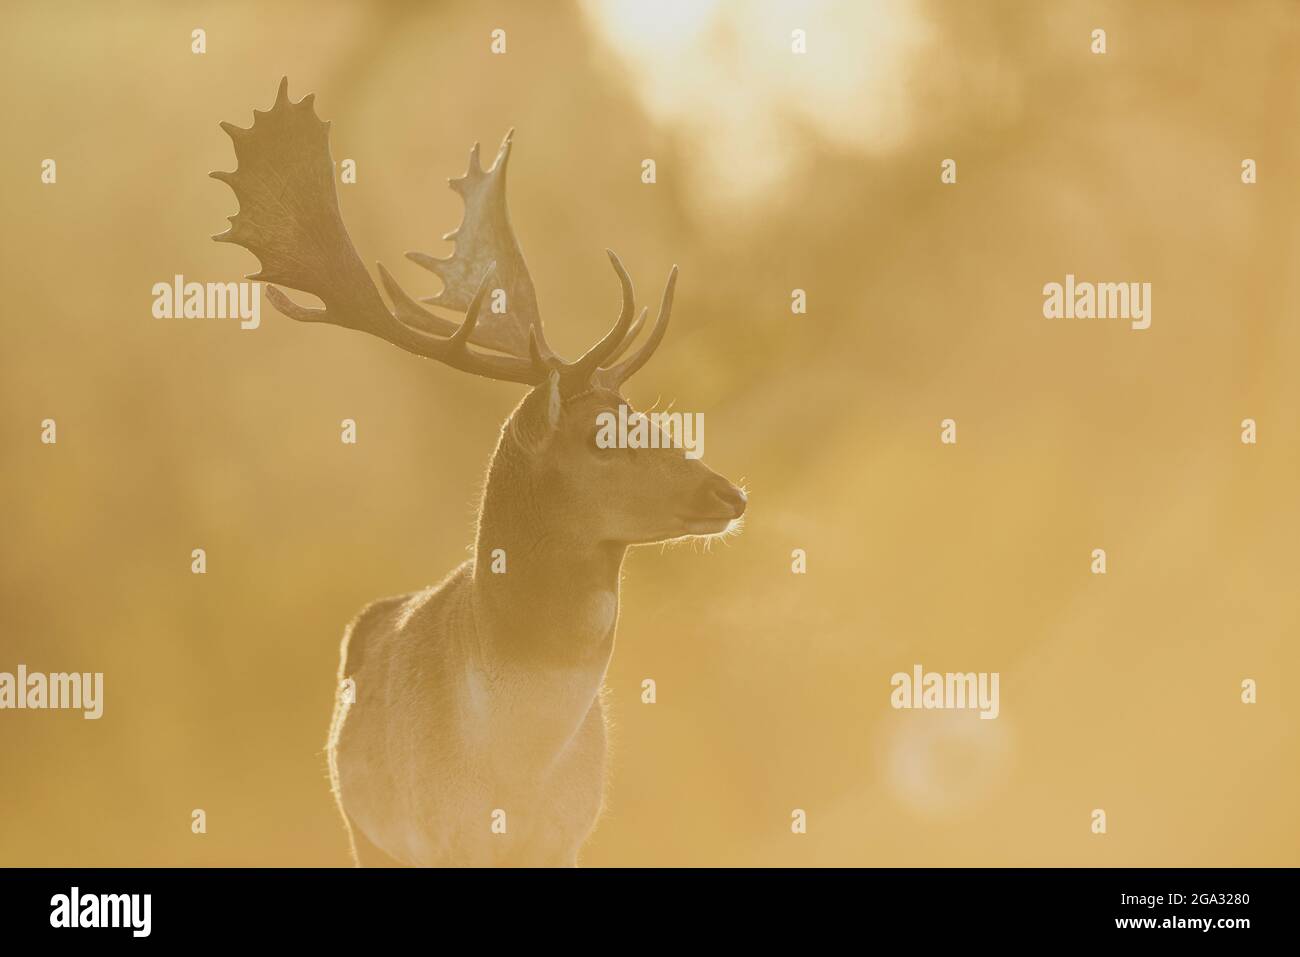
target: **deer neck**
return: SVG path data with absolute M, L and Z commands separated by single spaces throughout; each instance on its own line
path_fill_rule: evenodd
M 613 648 L 621 568 L 626 546 L 589 540 L 562 522 L 545 480 L 535 480 L 526 469 L 514 469 L 498 452 L 490 472 L 480 512 L 472 590 L 475 641 L 469 655 L 470 682 L 477 692 L 476 709 L 482 711 L 496 737 L 509 737 L 513 761 L 522 750 L 529 758 L 545 760 L 564 748 L 587 717 L 602 683 Z
M 618 600 L 619 578 L 626 546 L 588 540 L 558 520 L 544 490 L 515 483 L 499 488 L 490 475 L 479 522 L 473 583 L 476 622 L 486 633 L 480 636 L 480 649 L 487 662 L 568 667 L 599 666 L 602 672 L 611 651 Z
M 577 542 L 556 529 L 522 526 L 494 528 L 495 523 L 481 523 L 473 580 L 475 619 L 480 632 L 479 649 L 486 663 L 560 667 L 598 667 L 602 673 L 611 653 L 618 605 L 619 582 L 624 548 Z

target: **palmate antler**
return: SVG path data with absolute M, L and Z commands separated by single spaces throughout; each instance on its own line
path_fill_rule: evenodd
M 671 271 L 654 328 L 640 348 L 617 364 L 642 329 L 645 312 L 633 322 L 634 294 L 631 280 L 614 252 L 607 251 L 621 284 L 623 301 L 619 319 L 606 335 L 574 363 L 563 362 L 547 346 L 533 284 L 512 229 L 506 205 L 505 180 L 513 133 L 508 133 L 492 166 L 485 173 L 480 166 L 478 145 L 472 149 L 467 174 L 449 183 L 466 201 L 461 227 L 443 237 L 455 240 L 454 254 L 444 260 L 413 252 L 407 255 L 442 278 L 444 290 L 424 301 L 465 313 L 459 324 L 432 313 L 410 297 L 381 264 L 377 268 L 393 309 L 386 306 L 354 248 L 341 215 L 328 141 L 329 124 L 315 116 L 312 93 L 295 104 L 290 102 L 284 77 L 271 111 L 255 111 L 251 129 L 221 123 L 233 140 L 238 169 L 209 175 L 231 186 L 241 204 L 227 231 L 212 238 L 244 246 L 258 257 L 262 269 L 248 277 L 293 288 L 318 296 L 324 309 L 297 305 L 272 284 L 266 294 L 276 310 L 298 321 L 329 323 L 373 334 L 411 352 L 480 376 L 535 386 L 558 372 L 563 393 L 572 394 L 596 385 L 616 389 L 648 360 L 665 334 L 678 270 Z M 505 290 L 506 312 L 480 315 L 483 297 L 494 287 Z

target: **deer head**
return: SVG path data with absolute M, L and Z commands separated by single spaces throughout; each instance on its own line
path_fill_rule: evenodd
M 329 124 L 315 116 L 312 93 L 296 103 L 290 102 L 285 77 L 270 111 L 255 111 L 251 129 L 221 123 L 233 141 L 238 169 L 209 175 L 231 186 L 241 205 L 228 230 L 212 238 L 244 246 L 260 259 L 261 270 L 247 277 L 300 290 L 318 296 L 324 308 L 300 306 L 271 284 L 265 294 L 279 312 L 301 322 L 333 324 L 375 335 L 414 354 L 483 377 L 527 385 L 532 388 L 507 421 L 494 464 L 534 487 L 574 530 L 603 543 L 638 544 L 728 530 L 745 510 L 746 494 L 711 470 L 675 449 L 601 449 L 596 446 L 597 414 L 625 404 L 620 387 L 650 359 L 666 334 L 678 269 L 670 271 L 655 323 L 641 344 L 633 349 L 648 312 L 636 316 L 633 283 L 615 253 L 607 252 L 621 287 L 622 309 L 611 330 L 576 361 L 564 361 L 548 347 L 532 281 L 507 212 L 505 185 L 513 131 L 507 134 L 490 169 L 483 171 L 476 143 L 465 175 L 448 182 L 466 203 L 462 225 L 442 238 L 455 241 L 453 255 L 441 259 L 413 251 L 406 256 L 442 279 L 442 291 L 421 301 L 464 314 L 459 324 L 431 311 L 409 296 L 381 263 L 376 267 L 392 308 L 385 304 L 353 245 L 341 216 L 328 140 Z M 482 311 L 489 290 L 504 292 L 504 311 Z

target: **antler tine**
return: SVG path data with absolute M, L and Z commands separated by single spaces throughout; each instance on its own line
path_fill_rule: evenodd
M 545 365 L 546 361 L 541 350 L 537 335 L 536 330 L 532 328 L 529 335 L 529 341 L 530 359 L 534 366 L 541 367 Z
M 396 316 L 387 328 L 376 333 L 390 342 L 459 370 L 490 378 L 535 386 L 546 378 L 548 371 L 543 364 L 533 357 L 499 356 L 481 352 L 470 348 L 468 342 L 478 320 L 482 302 L 489 290 L 491 277 L 496 265 L 494 261 L 488 264 L 481 277 L 473 297 L 468 306 L 465 319 L 448 339 L 430 336 L 402 322 Z M 393 280 L 392 287 L 405 296 Z
M 566 367 L 565 379 L 576 387 L 584 389 L 588 387 L 593 374 L 625 341 L 635 310 L 634 292 L 631 279 L 617 255 L 612 250 L 606 249 L 607 254 L 618 276 L 622 289 L 622 306 L 620 316 L 612 329 L 580 358 Z
M 445 336 L 455 335 L 459 327 L 455 322 L 436 315 L 423 308 L 405 292 L 381 262 L 376 264 L 383 286 L 393 304 L 395 313 L 401 321 L 422 331 Z
M 678 272 L 678 267 L 674 264 L 667 281 L 656 322 L 649 337 L 634 354 L 615 366 L 598 370 L 597 377 L 602 384 L 615 389 L 628 379 L 646 363 L 658 347 L 666 332 L 671 312 Z
M 319 308 L 307 307 L 294 302 L 275 286 L 268 284 L 266 288 L 266 296 L 276 310 L 295 320 L 306 322 L 326 322 L 327 310 Z
M 648 312 L 648 307 L 643 307 L 622 341 L 607 360 L 607 364 L 615 361 L 625 354 L 637 337 L 644 325 Z
M 497 264 L 493 262 L 488 265 L 483 274 L 474 295 L 469 304 L 464 321 L 450 339 L 450 343 L 459 347 L 467 349 L 467 341 L 472 334 L 477 321 L 482 301 L 487 292 L 489 280 Z

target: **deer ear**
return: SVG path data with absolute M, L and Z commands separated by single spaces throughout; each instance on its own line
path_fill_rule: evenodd
M 562 413 L 562 403 L 559 372 L 552 371 L 546 383 L 538 387 L 527 403 L 511 421 L 511 433 L 517 444 L 528 454 L 533 455 L 543 452 L 558 429 Z

